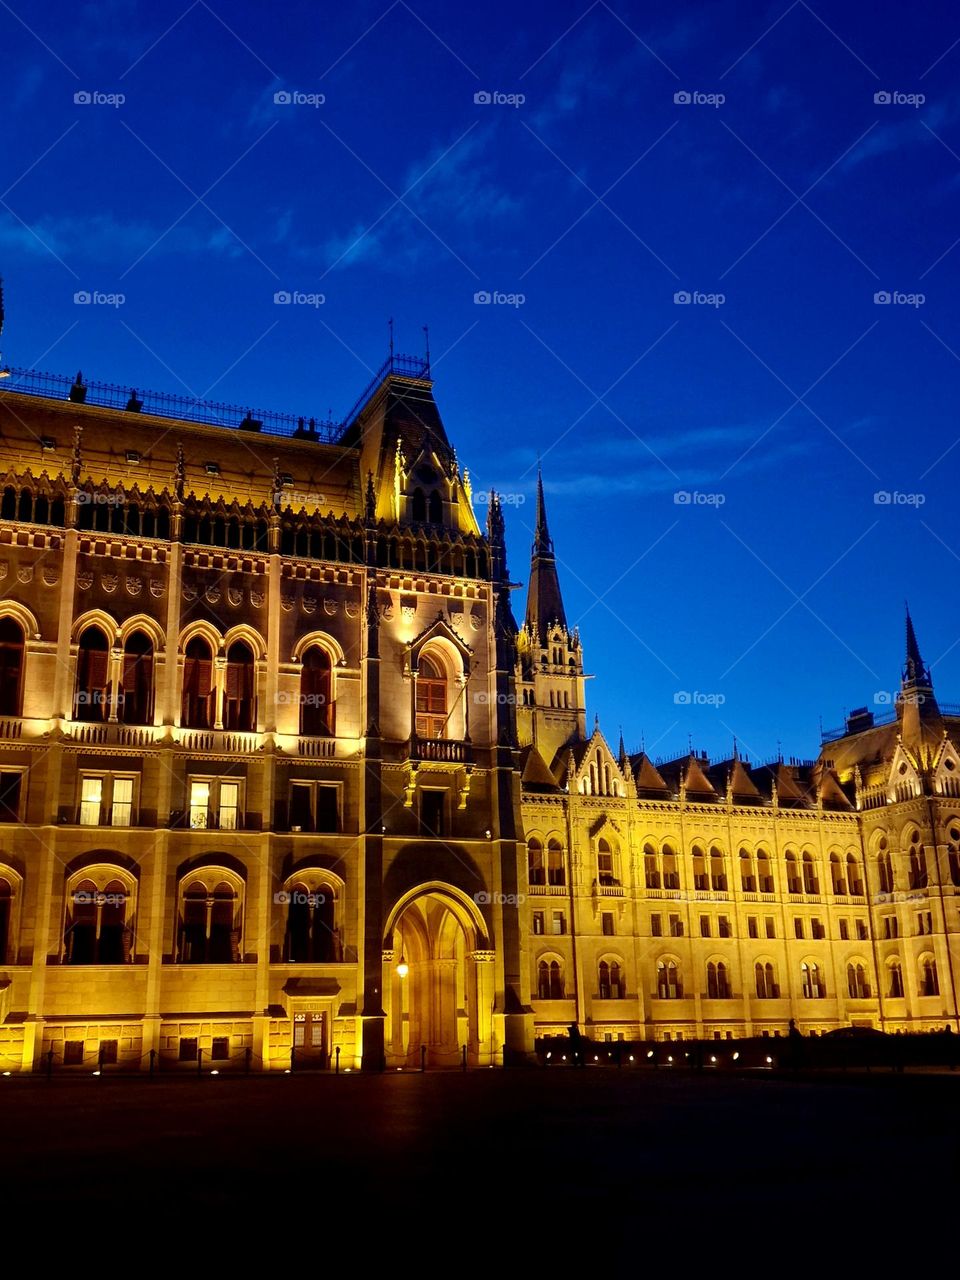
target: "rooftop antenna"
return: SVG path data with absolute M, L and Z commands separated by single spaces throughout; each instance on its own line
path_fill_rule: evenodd
M 423 326 L 423 330 L 425 341 L 425 352 L 426 372 L 430 374 L 430 358 L 429 335 L 429 328 L 426 324 Z
M 390 317 L 388 322 L 389 332 L 389 352 L 391 363 L 394 355 L 394 322 L 393 317 Z
M 4 324 L 4 311 L 3 288 L 3 280 L 0 276 L 0 335 L 2 335 Z M 0 353 L 0 378 L 10 377 L 9 371 L 2 367 L 2 353 Z

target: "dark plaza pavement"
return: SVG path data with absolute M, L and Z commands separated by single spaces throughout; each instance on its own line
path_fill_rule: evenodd
M 463 1236 L 467 1274 L 486 1256 L 569 1263 L 575 1256 L 598 1262 L 682 1261 L 697 1249 L 754 1253 L 762 1241 L 788 1259 L 793 1247 L 843 1249 L 877 1239 L 864 1225 L 884 1223 L 892 1187 L 905 1214 L 915 1196 L 929 1212 L 955 1202 L 960 1114 L 960 1074 L 858 1073 L 826 1077 L 673 1073 L 669 1070 L 534 1069 L 506 1072 L 176 1079 L 0 1079 L 0 1130 L 8 1223 L 41 1213 L 50 1231 L 90 1229 L 90 1224 L 146 1224 L 166 1240 L 197 1231 L 214 1250 L 221 1230 L 243 1239 L 278 1238 L 312 1223 L 325 1260 L 391 1257 L 400 1236 L 422 1248 L 424 1228 L 439 1238 Z

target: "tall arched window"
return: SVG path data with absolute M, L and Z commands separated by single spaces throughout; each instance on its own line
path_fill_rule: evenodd
M 24 647 L 24 633 L 19 624 L 11 617 L 5 617 L 0 622 L 0 715 L 11 716 L 20 716 L 22 712 L 22 686 Z
M 793 851 L 788 851 L 785 856 L 787 876 L 788 893 L 793 894 L 801 894 L 802 883 L 800 877 L 796 855 Z
M 256 725 L 255 666 L 253 651 L 243 640 L 237 640 L 228 648 L 225 673 L 223 725 L 225 729 L 236 731 L 252 731 Z
M 952 826 L 949 831 L 948 856 L 948 871 L 951 884 L 955 887 L 960 887 L 960 827 Z
M 727 891 L 728 885 L 724 857 L 722 851 L 714 845 L 710 851 L 710 866 L 711 888 L 716 891 Z
M 127 927 L 128 892 L 125 885 L 118 879 L 109 880 L 101 890 L 93 878 L 83 878 L 68 893 L 67 925 L 64 938 L 66 963 L 71 964 L 122 964 L 130 958 L 132 937 Z
M 887 963 L 888 979 L 888 996 L 891 998 L 903 998 L 904 994 L 904 988 L 901 962 L 897 959 L 892 959 Z
M 755 965 L 756 996 L 760 999 L 773 999 L 779 997 L 779 990 L 776 982 L 774 966 L 771 962 L 758 962 Z
M 133 631 L 124 644 L 118 717 L 123 724 L 144 725 L 153 722 L 153 675 L 154 669 L 153 646 L 148 636 L 143 631 Z
M 865 968 L 863 964 L 850 962 L 847 966 L 848 995 L 853 999 L 864 999 L 870 997 L 870 990 Z
M 441 497 L 438 491 L 434 490 L 430 494 L 428 502 L 428 516 L 430 524 L 442 524 L 443 520 L 443 506 Z
M 829 863 L 830 867 L 832 891 L 836 896 L 845 896 L 847 892 L 847 888 L 846 881 L 844 877 L 843 865 L 839 857 L 836 853 L 831 853 Z
M 680 884 L 677 855 L 672 845 L 664 843 L 661 850 L 662 860 L 662 868 L 663 888 L 669 890 L 679 890 Z
M 425 495 L 422 489 L 417 488 L 412 495 L 411 513 L 413 522 L 422 523 L 426 522 L 427 508 Z
M 692 850 L 694 885 L 695 890 L 705 891 L 709 889 L 709 879 L 705 854 L 701 847 L 694 845 Z
M 853 853 L 847 855 L 846 861 L 847 881 L 849 893 L 854 896 L 863 896 L 864 888 L 860 863 Z
M 326 650 L 318 645 L 312 645 L 303 656 L 300 685 L 300 733 L 304 735 L 321 736 L 331 735 L 334 731 L 334 710 L 332 694 L 332 666 L 330 657 Z
M 213 671 L 213 658 L 210 645 L 202 637 L 196 636 L 186 646 L 183 677 L 181 725 L 191 728 L 210 728 L 214 725 L 213 702 L 214 694 Z
M 622 968 L 616 960 L 611 961 L 601 960 L 598 967 L 598 975 L 599 997 L 603 999 L 622 999 L 623 993 Z
M 808 999 L 821 998 L 826 994 L 818 965 L 813 962 L 802 962 L 801 967 L 801 989 L 803 997 Z
M 928 878 L 925 852 L 922 845 L 919 831 L 914 829 L 910 835 L 909 862 L 909 887 L 913 890 L 927 888 Z
M 240 915 L 240 902 L 235 888 L 227 881 L 217 881 L 211 890 L 203 880 L 195 878 L 185 884 L 181 893 L 179 960 L 184 963 L 206 963 L 221 964 L 239 961 Z
M 108 659 L 109 649 L 107 637 L 98 626 L 90 626 L 81 634 L 78 647 L 76 688 L 74 718 L 80 721 L 104 721 L 108 719 L 109 711 Z
M 804 852 L 802 859 L 803 887 L 806 894 L 815 895 L 819 893 L 819 882 L 816 872 L 816 868 L 812 854 L 808 852 Z
M 340 960 L 339 939 L 335 925 L 335 896 L 327 884 L 309 888 L 307 883 L 296 882 L 286 891 L 288 904 L 286 939 L 286 958 L 291 963 L 328 963 Z
M 614 850 L 606 839 L 600 838 L 597 845 L 597 859 L 598 881 L 601 886 L 614 886 L 619 884 L 616 874 L 616 859 Z
M 529 840 L 527 845 L 528 861 L 528 884 L 535 886 L 542 886 L 546 884 L 546 877 L 543 846 L 540 841 L 534 838 Z
M 730 987 L 727 966 L 722 960 L 718 962 L 709 962 L 707 966 L 707 992 L 708 998 L 717 999 L 727 999 L 730 995 Z
M 554 838 L 548 841 L 547 850 L 547 883 L 552 886 L 563 886 L 565 882 L 565 874 L 563 852 L 559 841 Z
M 759 892 L 764 893 L 775 893 L 775 887 L 771 861 L 767 852 L 760 848 L 757 852 L 757 873 Z
M 920 995 L 925 996 L 938 996 L 940 992 L 936 960 L 931 956 L 923 956 L 920 963 Z
M 887 845 L 886 837 L 881 837 L 878 848 L 877 861 L 878 876 L 880 891 L 884 893 L 893 893 L 894 881 L 891 857 Z
M 673 959 L 657 961 L 657 994 L 660 999 L 677 999 L 682 998 L 682 985 L 679 968 Z
M 11 934 L 13 899 L 13 887 L 7 878 L 0 877 L 0 964 L 6 964 L 11 941 Z
M 419 660 L 416 681 L 416 735 L 423 738 L 444 738 L 447 733 L 447 682 L 439 661 L 428 655 L 422 655 Z
M 538 999 L 564 999 L 564 985 L 561 964 L 556 960 L 549 961 L 543 959 L 538 962 Z
M 645 885 L 649 889 L 659 889 L 661 886 L 659 862 L 655 848 L 647 842 L 644 846 Z
M 739 852 L 741 881 L 741 887 L 744 892 L 756 892 L 756 881 L 753 869 L 753 861 L 748 850 L 742 847 Z

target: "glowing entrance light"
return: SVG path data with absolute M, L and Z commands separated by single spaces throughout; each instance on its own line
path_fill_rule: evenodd
M 396 965 L 396 971 L 399 978 L 402 979 L 406 978 L 409 972 L 409 967 L 402 953 L 399 963 Z

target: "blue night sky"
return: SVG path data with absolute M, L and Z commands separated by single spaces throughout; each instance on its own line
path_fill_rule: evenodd
M 539 452 L 569 619 L 580 624 L 591 681 L 587 699 L 608 735 L 668 756 L 693 746 L 728 755 L 734 733 L 750 758 L 817 754 L 819 728 L 897 688 L 907 596 L 941 700 L 960 699 L 960 543 L 957 534 L 960 217 L 960 12 L 944 3 L 591 3 L 447 5 L 434 0 L 321 3 L 0 2 L 0 66 L 5 97 L 0 247 L 8 313 L 2 351 L 8 363 L 322 417 L 343 415 L 387 352 L 387 317 L 395 317 L 398 350 L 419 352 L 428 322 L 438 403 L 473 484 L 507 494 L 511 571 L 525 582 Z M 123 306 L 74 304 L 78 290 L 124 294 Z M 323 305 L 273 303 L 276 291 L 324 295 Z M 515 300 L 475 304 L 482 290 Z M 76 93 L 126 100 L 75 103 Z

